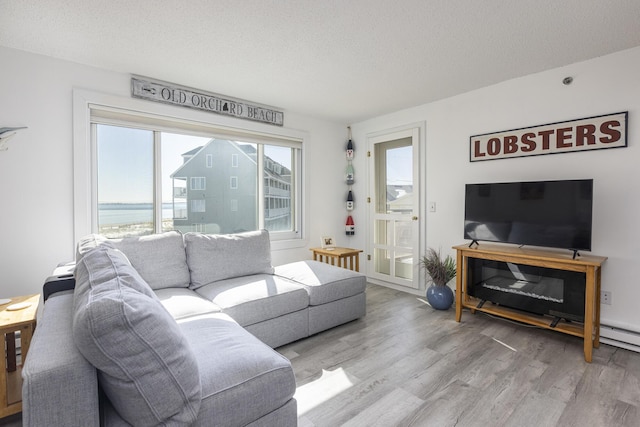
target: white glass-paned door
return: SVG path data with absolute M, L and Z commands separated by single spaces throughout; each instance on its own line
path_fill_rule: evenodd
M 372 188 L 372 199 L 370 215 L 372 219 L 371 244 L 370 252 L 373 263 L 370 276 L 397 285 L 419 289 L 419 275 L 417 269 L 417 261 L 419 245 L 419 224 L 417 215 L 419 203 L 417 160 L 418 129 L 411 129 L 369 139 L 373 160 L 371 164 Z

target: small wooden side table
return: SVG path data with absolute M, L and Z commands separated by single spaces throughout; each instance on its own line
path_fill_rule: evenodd
M 40 295 L 36 294 L 25 296 L 15 297 L 9 302 L 0 306 L 0 331 L 2 335 L 2 341 L 7 343 L 3 364 L 0 368 L 0 418 L 17 413 L 22 410 L 21 392 L 22 388 L 21 367 L 16 365 L 15 333 L 20 331 L 21 351 L 21 360 L 23 365 L 27 355 L 36 323 L 36 316 Z M 26 308 L 11 310 L 17 307 L 16 304 L 30 304 Z
M 328 263 L 332 265 L 336 265 L 343 268 L 359 271 L 359 254 L 364 251 L 357 249 L 338 247 L 331 248 L 313 248 L 309 249 L 313 252 L 313 259 L 322 262 Z

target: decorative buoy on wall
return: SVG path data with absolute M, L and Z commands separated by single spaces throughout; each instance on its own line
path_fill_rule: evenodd
M 347 218 L 345 227 L 346 233 L 346 235 L 350 236 L 355 234 L 355 225 L 353 219 L 351 215 L 350 214 Z
M 350 125 L 348 128 L 348 141 L 346 145 L 346 155 L 347 163 L 345 176 L 346 184 L 349 186 L 346 201 L 346 209 L 348 214 L 345 227 L 346 227 L 346 235 L 351 236 L 355 234 L 355 227 L 353 219 L 350 213 L 354 210 L 354 195 L 351 187 L 355 181 L 355 175 L 352 163 L 355 154 L 354 145 L 352 138 Z
M 346 184 L 350 186 L 354 184 L 354 169 L 350 162 L 346 169 Z
M 347 160 L 352 160 L 354 155 L 354 151 L 353 144 L 350 134 L 349 136 L 349 139 L 347 144 L 346 155 Z
M 348 211 L 352 211 L 354 208 L 354 202 L 353 195 L 351 190 L 349 190 L 348 193 L 346 201 L 346 208 Z

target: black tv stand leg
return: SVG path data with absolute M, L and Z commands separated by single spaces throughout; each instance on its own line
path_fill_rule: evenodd
M 578 250 L 573 250 L 573 255 L 574 256 L 571 258 L 575 260 L 577 256 L 581 256 L 580 255 Z
M 555 316 L 554 319 L 550 325 L 551 328 L 555 328 L 561 319 L 560 317 Z
M 471 248 L 472 248 L 472 247 L 475 243 L 476 247 L 479 246 L 479 242 L 476 240 L 472 240 L 468 247 Z

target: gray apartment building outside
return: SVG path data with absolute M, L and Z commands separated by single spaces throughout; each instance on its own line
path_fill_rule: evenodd
M 174 229 L 184 232 L 195 231 L 206 233 L 234 233 L 259 229 L 258 202 L 258 184 L 257 179 L 258 167 L 256 146 L 252 144 L 240 144 L 230 140 L 212 139 L 207 144 L 182 154 L 183 163 L 171 176 L 173 183 Z M 264 228 L 272 231 L 287 230 L 291 229 L 291 170 L 265 155 L 264 164 Z

